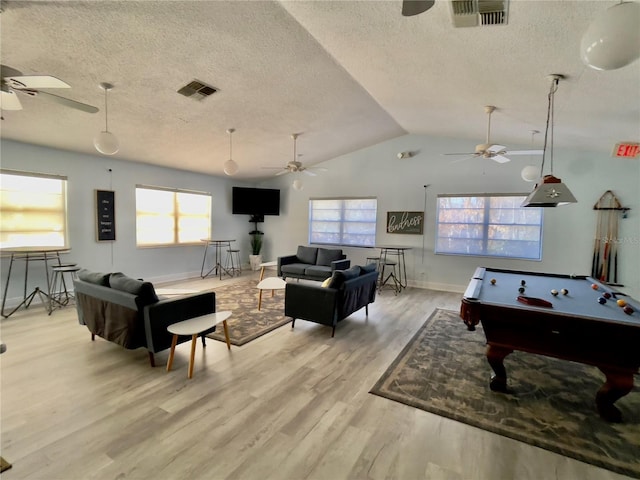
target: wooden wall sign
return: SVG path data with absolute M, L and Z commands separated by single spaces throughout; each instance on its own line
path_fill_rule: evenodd
M 115 192 L 112 191 L 96 190 L 96 222 L 97 241 L 116 241 L 115 218 Z
M 387 233 L 408 234 L 423 234 L 424 212 L 420 211 L 391 211 L 387 213 Z

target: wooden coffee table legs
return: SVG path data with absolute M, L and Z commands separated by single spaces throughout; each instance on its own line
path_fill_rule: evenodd
M 168 327 L 168 331 L 173 334 L 171 347 L 169 357 L 167 363 L 167 373 L 171 370 L 178 338 L 181 335 L 187 335 L 191 336 L 191 347 L 188 374 L 188 379 L 192 378 L 194 365 L 197 337 L 212 329 L 220 321 L 223 325 L 226 343 L 229 350 L 231 349 L 228 327 L 226 319 L 232 314 L 228 311 L 224 311 L 205 315 L 173 324 Z M 203 336 L 203 348 L 206 344 Z

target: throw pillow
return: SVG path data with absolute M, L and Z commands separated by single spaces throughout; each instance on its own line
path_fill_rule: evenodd
M 129 277 L 120 272 L 110 274 L 109 281 L 111 288 L 139 296 L 144 304 L 156 303 L 159 300 L 156 294 L 152 283 L 139 280 Z
M 344 284 L 345 280 L 344 271 L 342 270 L 335 270 L 332 275 L 329 279 L 330 281 L 328 285 L 329 288 L 333 288 L 338 289 Z
M 361 271 L 360 275 L 365 275 L 363 274 L 370 273 L 376 271 L 377 266 L 375 263 L 371 263 L 369 264 L 361 267 Z
M 108 273 L 93 272 L 86 269 L 82 268 L 77 273 L 79 279 L 88 283 L 104 286 L 109 286 L 109 278 L 110 274 Z
M 341 288 L 346 281 L 356 278 L 360 275 L 360 266 L 355 265 L 346 270 L 338 270 L 334 271 L 330 281 L 329 287 L 337 289 Z
M 325 288 L 329 287 L 330 284 L 333 278 L 334 277 L 328 277 L 328 278 L 324 280 L 321 284 L 322 289 L 323 288 Z
M 299 261 L 306 264 L 314 265 L 316 264 L 317 252 L 318 248 L 314 247 L 298 246 L 296 255 Z
M 360 275 L 361 271 L 361 267 L 357 265 L 355 265 L 344 271 L 345 281 L 350 280 L 356 278 Z
M 341 259 L 342 255 L 342 250 L 338 249 L 334 249 L 318 248 L 317 259 L 315 264 L 323 266 L 331 266 L 331 262 Z

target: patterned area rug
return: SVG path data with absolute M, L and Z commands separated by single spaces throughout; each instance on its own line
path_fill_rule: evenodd
M 374 394 L 595 465 L 620 473 L 640 478 L 640 392 L 638 382 L 629 394 L 615 403 L 622 412 L 624 423 L 614 424 L 603 421 L 596 412 L 594 403 L 595 393 L 603 383 L 605 377 L 597 368 L 571 362 L 515 351 L 505 359 L 509 385 L 513 393 L 507 394 L 491 392 L 488 384 L 492 371 L 485 358 L 485 337 L 480 324 L 475 332 L 467 331 L 457 312 L 436 309 L 371 390 Z
M 257 281 L 251 281 L 231 284 L 213 289 L 216 296 L 216 311 L 230 310 L 233 314 L 227 321 L 229 328 L 230 343 L 237 346 L 243 345 L 281 326 L 291 322 L 290 318 L 284 316 L 284 290 L 275 290 L 272 298 L 270 290 L 263 291 L 261 310 L 258 310 L 258 296 Z M 224 332 L 220 325 L 214 333 L 206 337 L 224 342 Z

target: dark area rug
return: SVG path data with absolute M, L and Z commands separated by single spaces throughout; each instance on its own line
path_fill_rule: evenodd
M 488 386 L 492 371 L 485 358 L 485 337 L 480 324 L 475 332 L 467 330 L 457 312 L 436 309 L 379 380 L 370 392 L 380 396 L 567 456 L 620 473 L 640 478 L 640 391 L 637 380 L 633 390 L 615 404 L 623 414 L 623 424 L 608 423 L 600 418 L 595 408 L 594 395 L 604 381 L 604 376 L 596 367 L 515 351 L 504 360 L 512 393 L 508 394 L 492 392 Z
M 261 310 L 258 312 L 258 296 L 257 281 L 253 281 L 236 283 L 215 288 L 216 302 L 216 311 L 230 310 L 233 314 L 227 321 L 229 329 L 230 343 L 237 346 L 243 345 L 281 326 L 291 322 L 291 318 L 284 317 L 284 290 L 275 290 L 272 298 L 270 290 L 263 291 Z M 224 333 L 221 324 L 215 332 L 206 337 L 225 342 Z

